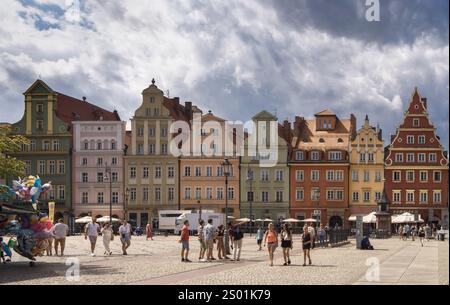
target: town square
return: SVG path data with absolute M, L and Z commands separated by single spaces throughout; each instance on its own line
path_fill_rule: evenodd
M 0 188 L 0 285 L 238 285 L 449 285 L 449 273 L 448 34 L 448 1 L 307 0 L 295 1 L 254 0 L 242 1 L 151 1 L 8 0 L 0 13 Z M 186 290 L 178 298 L 212 298 L 207 293 L 196 295 Z

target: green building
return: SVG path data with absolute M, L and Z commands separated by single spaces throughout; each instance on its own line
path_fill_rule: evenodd
M 288 156 L 288 145 L 283 135 L 284 127 L 278 124 L 277 119 L 274 115 L 266 111 L 262 111 L 253 117 L 254 127 L 251 134 L 245 140 L 245 155 L 241 156 L 240 167 L 240 175 L 241 217 L 246 217 L 256 219 L 260 219 L 269 218 L 275 221 L 281 218 L 285 218 L 289 217 L 289 179 Z M 278 144 L 271 146 L 278 152 L 268 160 L 261 151 L 255 150 L 257 142 L 260 137 L 259 143 L 266 143 L 268 148 L 270 142 Z M 248 152 L 255 151 L 257 155 L 251 156 Z M 276 136 L 278 141 L 274 141 L 270 138 Z M 273 126 L 272 133 L 269 127 Z

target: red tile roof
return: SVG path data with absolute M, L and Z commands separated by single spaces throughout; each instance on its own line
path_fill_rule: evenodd
M 116 110 L 112 112 L 106 110 L 102 108 L 85 101 L 80 100 L 66 95 L 59 92 L 55 92 L 57 95 L 57 103 L 56 114 L 60 119 L 69 124 L 73 121 L 97 121 L 101 119 L 104 121 L 119 121 L 121 120 Z

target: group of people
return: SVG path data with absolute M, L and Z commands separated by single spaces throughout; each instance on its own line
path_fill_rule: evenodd
M 428 242 L 430 238 L 436 236 L 437 229 L 435 226 L 431 227 L 427 224 L 418 225 L 414 224 L 408 225 L 410 224 L 406 224 L 404 225 L 400 225 L 397 232 L 401 240 L 407 240 L 410 236 L 413 242 L 417 236 L 418 236 L 421 243 L 422 248 L 423 246 L 423 239 L 427 239 Z
M 198 234 L 198 238 L 200 246 L 199 257 L 199 261 L 206 262 L 211 262 L 217 260 L 214 256 L 214 246 L 216 243 L 217 256 L 219 260 L 240 261 L 244 233 L 241 227 L 245 222 L 242 222 L 234 224 L 230 222 L 228 225 L 228 233 L 226 236 L 224 226 L 220 225 L 216 228 L 213 224 L 213 219 L 208 219 L 206 226 L 204 220 L 199 220 Z M 283 224 L 279 233 L 272 222 L 269 224 L 266 230 L 259 226 L 255 237 L 257 241 L 258 251 L 261 251 L 263 246 L 268 248 L 270 266 L 273 266 L 274 254 L 276 249 L 279 245 L 279 239 L 281 239 L 281 247 L 283 252 L 284 264 L 286 266 L 291 264 L 290 253 L 293 247 L 293 236 L 291 226 L 287 223 Z M 316 239 L 316 233 L 314 228 L 310 225 L 305 225 L 303 229 L 303 233 L 301 237 L 304 257 L 304 262 L 303 266 L 306 266 L 308 259 L 308 264 L 312 265 L 310 250 L 314 247 Z M 181 230 L 180 241 L 182 246 L 181 253 L 181 262 L 191 262 L 188 257 L 189 253 L 190 223 L 186 220 Z M 225 246 L 226 242 L 225 238 L 228 238 L 228 243 L 233 251 L 233 258 L 226 256 L 231 254 Z M 319 239 L 325 235 L 321 235 L 325 232 L 322 225 L 318 231 Z M 322 238 L 321 245 L 324 243 Z

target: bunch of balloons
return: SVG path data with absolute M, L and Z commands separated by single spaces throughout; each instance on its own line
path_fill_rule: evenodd
M 11 189 L 20 199 L 31 202 L 34 208 L 37 206 L 40 196 L 51 190 L 52 188 L 51 182 L 46 183 L 42 185 L 41 180 L 39 176 L 33 176 L 31 175 L 26 178 L 15 180 L 13 182 L 12 189 L 6 186 L 2 186 L 9 188 L 8 193 L 10 194 Z

